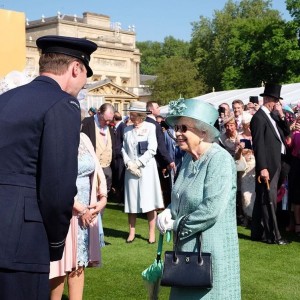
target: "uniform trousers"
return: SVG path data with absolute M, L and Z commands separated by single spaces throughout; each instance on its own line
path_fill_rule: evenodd
M 49 273 L 36 273 L 17 271 L 10 270 L 4 269 L 0 269 L 0 299 L 3 300 L 49 300 L 50 293 L 49 280 Z

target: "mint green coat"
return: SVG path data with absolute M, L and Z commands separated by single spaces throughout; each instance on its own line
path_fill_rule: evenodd
M 176 234 L 179 222 L 184 216 L 188 216 L 184 222 L 183 227 L 179 234 L 179 251 L 195 251 L 197 242 L 196 233 L 202 231 L 202 251 L 212 253 L 213 283 L 213 288 L 210 290 L 175 288 L 171 289 L 170 299 L 190 300 L 194 299 L 237 300 L 241 299 L 240 277 L 239 250 L 236 219 L 236 168 L 233 160 L 229 153 L 218 145 L 214 143 L 210 149 L 197 161 L 193 161 L 191 156 L 187 153 L 184 158 L 178 177 L 172 191 L 171 213 L 174 221 L 174 234 Z

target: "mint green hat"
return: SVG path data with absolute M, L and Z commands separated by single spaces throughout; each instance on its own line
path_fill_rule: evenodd
M 191 118 L 198 121 L 202 122 L 205 128 L 211 132 L 209 133 L 215 137 L 218 137 L 220 133 L 214 126 L 218 118 L 218 112 L 212 104 L 205 102 L 201 100 L 193 99 L 178 99 L 180 100 L 171 101 L 169 104 L 169 111 L 167 115 L 166 120 L 167 124 L 173 127 L 177 122 L 180 117 L 184 117 Z

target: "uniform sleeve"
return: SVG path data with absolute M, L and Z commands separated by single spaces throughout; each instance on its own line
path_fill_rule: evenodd
M 39 191 L 39 205 L 49 242 L 50 256 L 50 260 L 53 261 L 61 259 L 63 252 L 65 243 L 65 239 L 69 228 L 75 194 L 77 193 L 76 184 L 78 169 L 77 165 L 78 161 L 78 153 L 80 126 L 80 107 L 78 101 L 72 97 L 57 102 L 54 106 L 49 109 L 44 118 L 44 130 L 41 139 L 39 158 L 38 187 Z
M 176 233 L 179 229 L 179 239 L 182 240 L 188 238 L 198 232 L 202 232 L 213 226 L 217 221 L 220 215 L 222 215 L 229 204 L 235 207 L 235 203 L 228 204 L 230 200 L 235 202 L 236 185 L 235 187 L 236 177 L 236 171 L 234 170 L 235 166 L 232 158 L 228 153 L 224 153 L 220 151 L 213 156 L 209 163 L 206 173 L 203 191 L 199 191 L 199 196 L 203 194 L 203 198 L 196 209 L 191 213 L 174 221 L 174 230 Z M 181 228 L 178 228 L 180 222 L 183 217 L 184 219 L 181 224 Z

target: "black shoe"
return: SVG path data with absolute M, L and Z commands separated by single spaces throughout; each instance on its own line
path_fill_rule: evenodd
M 287 245 L 291 243 L 290 241 L 284 239 L 280 239 L 276 241 L 274 241 L 274 244 L 281 245 Z

